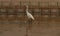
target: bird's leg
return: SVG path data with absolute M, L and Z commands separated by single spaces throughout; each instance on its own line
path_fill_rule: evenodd
M 28 36 L 28 29 L 26 25 L 26 35 L 24 36 Z
M 26 35 L 24 36 L 28 36 L 28 29 L 29 19 L 27 20 L 26 29 Z
M 28 21 L 26 22 L 28 22 L 26 26 L 26 35 L 24 36 L 28 36 L 28 29 L 31 29 L 32 23 L 32 19 L 28 19 Z
M 28 22 L 28 29 L 30 30 L 32 26 L 32 19 L 29 19 Z

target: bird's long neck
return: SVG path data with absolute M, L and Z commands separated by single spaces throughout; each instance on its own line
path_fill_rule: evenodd
M 28 4 L 26 7 L 26 13 L 28 13 Z

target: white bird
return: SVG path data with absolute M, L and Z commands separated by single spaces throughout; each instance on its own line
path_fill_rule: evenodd
M 28 9 L 28 5 L 26 5 L 26 12 L 28 19 L 30 19 L 34 20 L 34 16 L 33 18 L 32 14 L 29 13 Z

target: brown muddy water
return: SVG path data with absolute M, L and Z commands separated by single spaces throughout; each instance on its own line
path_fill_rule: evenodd
M 48 19 L 47 21 L 46 17 L 44 21 L 43 17 L 40 22 L 38 19 L 37 19 L 33 21 L 28 23 L 28 21 L 13 21 L 15 22 L 11 21 L 10 22 L 6 21 L 0 21 L 0 36 L 60 36 L 60 20 L 58 18 L 54 19 L 55 18 L 51 19 Z M 40 19 L 40 18 L 39 17 L 39 19 Z M 42 20 L 43 20 L 43 21 L 42 22 Z

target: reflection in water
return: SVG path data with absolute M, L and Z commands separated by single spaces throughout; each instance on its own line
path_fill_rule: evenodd
M 0 34 L 4 34 L 5 35 L 5 34 L 8 34 L 8 33 L 11 34 L 15 32 L 16 34 L 20 34 L 21 35 L 22 34 L 26 35 L 26 34 L 28 35 L 32 33 L 33 34 L 33 33 L 37 33 L 40 34 L 42 36 L 43 34 L 45 35 L 44 33 L 46 33 L 46 36 L 48 34 L 54 35 L 54 34 L 57 35 L 57 33 L 58 33 L 58 36 L 60 32 L 59 31 L 60 30 L 60 22 L 56 22 L 54 21 L 54 22 L 52 21 L 50 22 L 49 21 L 33 21 L 31 22 L 31 20 L 28 20 L 28 21 L 0 21 L 0 30 L 1 31 Z M 56 32 L 58 32 L 56 33 Z M 52 34 L 51 33 L 52 33 Z M 14 35 L 14 34 L 13 35 Z

